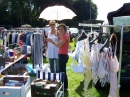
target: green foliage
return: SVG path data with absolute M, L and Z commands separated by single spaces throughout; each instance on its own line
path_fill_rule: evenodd
M 74 11 L 77 15 L 73 20 L 64 20 L 60 22 L 62 22 L 68 23 L 66 24 L 70 26 L 74 26 L 78 25 L 78 22 L 83 22 L 81 21 L 89 19 L 89 1 L 87 0 L 0 0 L 0 25 L 12 25 L 16 27 L 20 26 L 24 24 L 29 24 L 33 26 L 33 27 L 37 27 L 37 26 L 41 27 L 45 26 L 48 22 L 48 21 L 43 22 L 43 20 L 38 18 L 40 14 L 46 7 L 56 5 L 63 5 L 69 8 Z M 95 19 L 96 19 L 97 15 L 97 9 L 96 5 L 92 3 L 92 18 Z
M 90 1 L 88 0 L 75 0 L 74 4 L 73 5 L 74 8 L 77 15 L 77 19 L 79 22 L 83 22 L 82 21 L 90 19 Z M 96 4 L 95 4 L 92 2 L 91 1 L 92 7 L 92 19 L 96 19 L 97 17 L 97 9 Z

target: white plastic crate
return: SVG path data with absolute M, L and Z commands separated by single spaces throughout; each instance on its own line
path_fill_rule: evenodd
M 26 97 L 26 95 L 30 88 L 30 76 L 17 76 L 13 75 L 9 75 L 7 76 L 3 76 L 6 77 L 27 77 L 27 81 L 25 85 L 23 85 L 20 87 L 6 86 L 0 86 L 0 97 Z

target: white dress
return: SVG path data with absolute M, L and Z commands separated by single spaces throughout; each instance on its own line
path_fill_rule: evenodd
M 58 48 L 53 44 L 49 42 L 48 43 L 47 56 L 47 58 L 58 58 L 58 52 L 59 48 Z M 55 35 L 50 33 L 50 30 L 48 33 L 48 38 L 52 39 L 54 42 L 58 42 L 59 38 L 58 40 L 58 36 Z

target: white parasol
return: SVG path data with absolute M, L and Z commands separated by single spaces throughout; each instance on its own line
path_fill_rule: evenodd
M 47 20 L 58 20 L 58 21 L 66 19 L 71 19 L 77 15 L 73 12 L 73 11 L 68 8 L 64 6 L 58 6 L 54 5 L 56 6 L 51 6 L 44 9 L 41 13 L 39 17 L 40 18 Z

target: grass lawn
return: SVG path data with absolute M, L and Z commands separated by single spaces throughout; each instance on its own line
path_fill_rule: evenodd
M 71 66 L 72 58 L 70 57 L 68 61 L 67 66 L 69 69 L 67 70 L 68 80 L 69 86 L 68 91 L 65 91 L 65 97 L 84 97 L 84 93 L 83 89 L 84 85 L 83 79 L 84 80 L 83 74 L 76 73 L 72 71 Z M 87 97 L 108 97 L 109 92 L 109 88 L 108 87 L 102 88 L 97 88 L 93 87 L 92 89 L 92 83 L 90 83 L 87 91 Z M 120 97 L 130 97 L 130 88 L 121 88 L 120 93 Z M 70 43 L 71 47 L 71 50 L 75 49 L 74 48 L 74 43 L 72 43 L 74 42 Z M 48 62 L 47 58 L 44 58 L 44 63 L 48 63 Z

